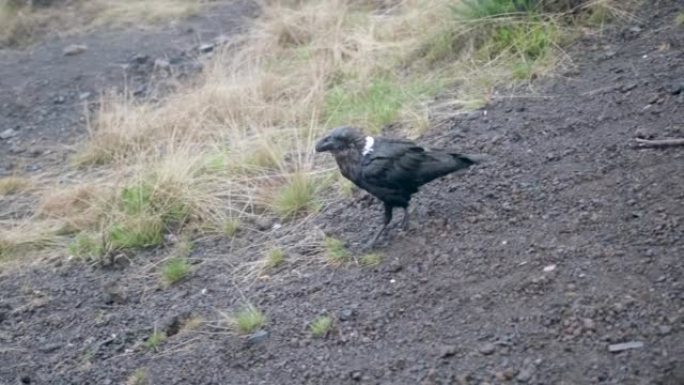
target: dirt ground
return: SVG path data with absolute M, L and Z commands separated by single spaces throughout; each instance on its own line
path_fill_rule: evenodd
M 106 269 L 63 260 L 0 275 L 0 384 L 123 384 L 137 370 L 145 370 L 149 384 L 506 384 L 684 384 L 684 148 L 644 149 L 635 147 L 634 138 L 684 137 L 684 27 L 676 27 L 674 16 L 684 10 L 683 2 L 666 0 L 645 7 L 638 20 L 609 30 L 605 35 L 583 38 L 567 50 L 577 68 L 534 83 L 531 87 L 501 90 L 484 109 L 461 115 L 429 131 L 420 142 L 492 155 L 490 162 L 428 185 L 415 198 L 411 229 L 405 234 L 393 229 L 380 250 L 384 261 L 377 267 L 333 267 L 307 262 L 304 249 L 297 262 L 247 284 L 234 281 L 230 260 L 255 258 L 249 248 L 236 248 L 221 240 L 202 241 L 192 254 L 196 269 L 188 280 L 164 289 L 152 271 L 167 251 L 157 249 L 133 258 L 128 267 Z M 2 128 L 9 122 L 30 121 L 17 132 L 53 147 L 82 139 L 82 128 L 68 133 L 44 125 L 35 111 L 55 111 L 56 121 L 79 118 L 68 102 L 54 107 L 54 91 L 65 87 L 59 78 L 59 88 L 24 88 L 25 110 L 3 107 L 18 98 L 2 93 Z M 352 250 L 369 239 L 380 223 L 380 206 L 358 191 L 352 199 L 327 207 L 309 228 L 294 231 L 296 237 L 320 230 L 346 241 Z M 238 308 L 247 298 L 269 317 L 263 333 L 248 339 L 220 327 L 221 313 Z M 49 78 L 50 63 L 37 48 L 33 54 L 2 52 L 2 90 L 14 87 L 5 72 L 12 70 L 5 63 L 23 63 L 26 85 Z M 324 338 L 311 338 L 307 324 L 321 313 L 334 317 L 334 329 Z M 170 335 L 156 352 L 141 346 L 155 328 Z M 205 320 L 191 331 L 178 326 L 193 316 Z M 1 143 L 2 161 L 27 154 L 9 154 L 10 143 Z

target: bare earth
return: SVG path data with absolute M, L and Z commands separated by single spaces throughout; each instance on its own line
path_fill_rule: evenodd
M 258 257 L 248 248 L 231 248 L 227 241 L 203 242 L 192 252 L 196 270 L 188 280 L 170 288 L 161 288 L 152 267 L 166 255 L 164 250 L 153 250 L 134 257 L 129 266 L 118 268 L 91 267 L 63 260 L 0 276 L 0 384 L 123 384 L 136 369 L 147 370 L 149 384 L 540 384 L 684 384 L 684 148 L 636 149 L 634 137 L 684 137 L 684 27 L 675 27 L 674 16 L 684 9 L 682 1 L 667 0 L 648 5 L 637 22 L 613 28 L 603 36 L 581 40 L 568 50 L 579 70 L 534 83 L 532 88 L 501 91 L 485 109 L 462 115 L 423 136 L 421 143 L 492 155 L 493 161 L 427 186 L 415 198 L 412 229 L 404 234 L 394 229 L 380 250 L 385 259 L 377 268 L 325 266 L 311 263 L 286 264 L 270 276 L 247 285 L 235 282 L 223 257 L 240 252 L 246 261 Z M 171 38 L 174 32 L 154 32 L 157 44 L 149 44 L 149 32 L 129 31 L 85 37 L 89 50 L 77 57 L 60 56 L 65 42 L 51 41 L 29 53 L 0 51 L 0 128 L 19 126 L 18 139 L 0 141 L 0 154 L 6 174 L 21 161 L 41 167 L 62 167 L 63 151 L 31 156 L 32 145 L 41 151 L 83 139 L 77 99 L 102 77 L 106 86 L 118 83 L 111 63 L 141 54 L 155 58 L 167 52 L 188 50 Z M 326 208 L 315 224 L 326 232 L 348 242 L 352 250 L 369 239 L 381 219 L 380 206 L 358 191 L 352 199 Z M 268 316 L 267 334 L 250 339 L 219 328 L 220 312 L 238 308 L 246 297 Z M 325 339 L 312 338 L 306 325 L 320 313 L 333 316 L 335 328 Z M 170 335 L 157 352 L 141 346 L 156 327 Z M 196 315 L 205 320 L 197 329 L 178 331 L 179 324 Z M 255 11 L 248 4 L 232 3 L 235 16 Z M 114 51 L 116 59 L 96 53 Z M 187 46 L 193 39 L 178 37 Z

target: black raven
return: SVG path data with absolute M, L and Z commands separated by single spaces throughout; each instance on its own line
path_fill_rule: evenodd
M 435 179 L 455 171 L 469 167 L 478 161 L 478 156 L 469 156 L 443 150 L 428 150 L 411 141 L 367 136 L 352 127 L 344 126 L 335 128 L 326 136 L 318 141 L 315 148 L 316 152 L 330 152 L 334 157 L 342 175 L 359 187 L 369 192 L 384 203 L 384 221 L 381 229 L 370 242 L 369 247 L 373 246 L 386 229 L 392 218 L 393 207 L 404 208 L 403 228 L 407 229 L 409 220 L 408 207 L 412 195 L 418 191 L 419 187 Z

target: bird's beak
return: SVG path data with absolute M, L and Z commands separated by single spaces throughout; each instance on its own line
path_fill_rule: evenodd
M 329 151 L 331 147 L 331 142 L 329 137 L 324 137 L 316 143 L 315 150 L 317 152 L 322 152 Z

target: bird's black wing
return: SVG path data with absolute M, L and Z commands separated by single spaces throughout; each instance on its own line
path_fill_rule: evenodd
M 389 193 L 388 190 L 395 193 L 410 194 L 416 192 L 419 185 L 418 176 L 422 165 L 428 157 L 424 149 L 413 142 L 381 138 L 377 138 L 372 152 L 364 157 L 361 170 L 361 178 L 369 190 L 374 193 L 373 189 L 380 192 Z

